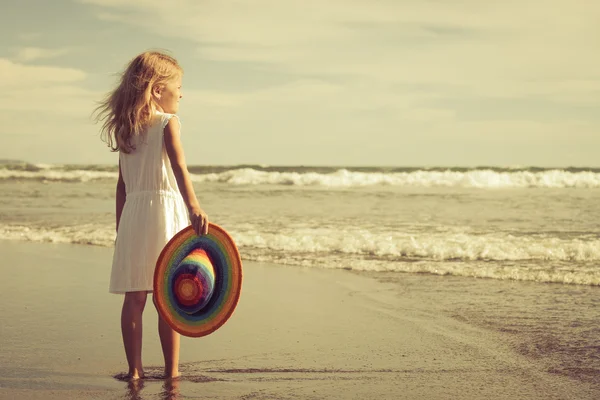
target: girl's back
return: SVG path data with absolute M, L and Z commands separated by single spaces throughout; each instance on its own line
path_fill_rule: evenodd
M 172 114 L 168 114 L 157 111 L 152 123 L 144 133 L 133 137 L 132 143 L 136 149 L 130 153 L 120 152 L 119 159 L 128 198 L 150 192 L 166 192 L 179 195 L 177 184 L 164 145 L 163 135 L 164 129 L 170 118 L 177 117 Z

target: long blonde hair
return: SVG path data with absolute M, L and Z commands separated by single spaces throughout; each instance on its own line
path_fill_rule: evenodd
M 101 137 L 113 151 L 131 152 L 136 149 L 132 142 L 133 137 L 142 133 L 151 122 L 156 111 L 156 106 L 151 94 L 154 87 L 164 85 L 170 80 L 182 74 L 183 70 L 174 58 L 166 54 L 155 51 L 149 51 L 136 56 L 128 65 L 121 77 L 119 85 L 111 92 L 107 96 L 94 111 L 96 122 L 103 121 L 101 129 Z

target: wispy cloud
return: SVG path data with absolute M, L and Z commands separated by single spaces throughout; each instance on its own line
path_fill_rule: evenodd
M 564 161 L 563 149 L 589 156 L 586 162 L 598 164 L 589 149 L 592 142 L 599 145 L 597 108 L 600 104 L 600 54 L 597 50 L 600 36 L 600 2 L 585 0 L 509 0 L 498 2 L 471 0 L 251 0 L 127 0 L 72 0 L 85 23 L 85 32 L 90 36 L 102 34 L 103 40 L 86 49 L 86 57 L 78 59 L 70 31 L 59 32 L 63 19 L 52 25 L 32 24 L 11 35 L 28 47 L 14 48 L 0 57 L 0 114 L 16 111 L 21 118 L 17 131 L 29 131 L 26 123 L 56 127 L 57 135 L 63 124 L 71 126 L 72 116 L 87 115 L 103 93 L 94 93 L 89 88 L 109 89 L 108 76 L 144 46 L 172 46 L 186 71 L 182 116 L 186 139 L 191 146 L 222 148 L 234 140 L 240 145 L 224 158 L 221 153 L 205 155 L 201 162 L 269 162 L 388 164 L 499 162 L 551 163 Z M 32 117 L 48 112 L 66 117 L 52 120 Z M 187 133 L 196 129 L 207 133 L 201 139 Z M 57 16 L 67 15 L 57 8 Z
M 28 65 L 11 61 L 0 57 L 0 87 L 20 86 L 34 87 L 46 84 L 82 81 L 87 76 L 84 71 L 72 68 L 49 66 Z
M 199 54 L 205 59 L 263 63 L 271 68 L 293 73 L 355 78 L 384 82 L 410 82 L 458 84 L 477 94 L 496 95 L 527 95 L 531 86 L 536 93 L 535 81 L 543 81 L 540 86 L 569 91 L 572 81 L 600 78 L 596 66 L 600 61 L 596 38 L 600 36 L 600 4 L 587 1 L 555 2 L 551 7 L 544 0 L 533 0 L 484 3 L 470 0 L 440 1 L 409 0 L 405 1 L 387 0 L 375 2 L 352 0 L 311 1 L 299 2 L 277 0 L 200 2 L 185 0 L 167 3 L 156 0 L 133 0 L 126 3 L 112 0 L 81 0 L 100 7 L 98 12 L 107 18 L 141 26 L 166 36 L 197 40 Z
M 581 120 L 593 119 L 589 106 L 600 103 L 600 53 L 596 51 L 600 32 L 600 3 L 583 0 L 553 2 L 551 6 L 544 0 L 485 2 L 473 0 L 390 0 L 372 1 L 354 0 L 306 1 L 258 0 L 250 2 L 242 0 L 201 2 L 187 0 L 165 3 L 158 0 L 133 0 L 126 3 L 114 0 L 79 0 L 95 6 L 98 17 L 142 28 L 169 38 L 195 41 L 199 59 L 261 67 L 262 71 L 289 74 L 290 82 L 240 95 L 229 105 L 236 108 L 236 115 L 256 115 L 268 104 L 270 110 L 282 110 L 286 105 L 301 110 L 311 110 L 314 118 L 324 109 L 334 112 L 344 110 L 355 118 L 375 112 L 370 126 L 382 126 L 383 119 L 390 130 L 414 129 L 417 122 L 419 131 L 476 136 L 485 131 L 500 133 L 507 129 L 523 134 L 548 129 L 545 113 L 554 120 L 552 131 L 569 131 L 574 114 Z M 473 124 L 474 112 L 464 113 L 465 104 L 479 102 L 484 106 L 486 119 Z M 564 104 L 565 125 L 555 115 L 557 104 Z M 517 104 L 533 105 L 531 113 L 526 109 L 511 114 Z M 568 109 L 586 106 L 583 112 Z M 495 111 L 494 104 L 504 108 Z
M 19 40 L 26 41 L 32 41 L 41 39 L 44 36 L 39 32 L 21 32 L 16 35 Z
M 19 62 L 29 62 L 41 59 L 45 59 L 54 58 L 61 56 L 68 53 L 69 49 L 67 48 L 51 49 L 35 47 L 24 47 L 16 49 L 14 59 Z
M 85 72 L 77 69 L 52 66 L 27 65 L 0 58 L 0 108 L 4 111 L 36 111 L 46 113 L 83 116 L 89 114 L 94 101 L 100 94 L 86 89 L 79 84 L 88 76 Z

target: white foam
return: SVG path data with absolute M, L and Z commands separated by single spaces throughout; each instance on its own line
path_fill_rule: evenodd
M 191 174 L 192 180 L 199 183 L 210 182 L 234 185 L 272 185 L 338 187 L 356 187 L 381 186 L 493 188 L 600 188 L 600 173 L 588 171 L 573 172 L 564 170 L 496 172 L 492 170 L 448 171 L 436 171 L 420 170 L 408 172 L 354 172 L 343 168 L 331 173 L 303 172 L 276 172 L 262 171 L 250 168 L 227 170 L 221 173 Z M 28 180 L 82 182 L 104 179 L 116 180 L 119 173 L 96 170 L 68 170 L 59 166 L 37 165 L 34 171 L 9 168 L 0 168 L 0 180 Z
M 103 246 L 107 247 L 113 245 L 116 235 L 113 229 L 99 225 L 91 224 L 50 228 L 32 227 L 17 225 L 6 225 L 0 224 L 0 239 L 38 242 L 79 244 Z
M 560 261 L 593 261 L 600 260 L 600 240 L 569 239 L 565 240 L 554 237 L 519 237 L 504 233 L 479 235 L 466 233 L 430 232 L 423 234 L 411 234 L 388 231 L 375 233 L 358 229 L 309 229 L 305 228 L 287 232 L 263 233 L 256 231 L 234 232 L 241 246 L 283 252 L 305 253 L 309 254 L 322 253 L 357 255 L 387 260 L 422 259 L 444 261 L 459 260 L 472 261 L 476 260 L 491 261 L 526 261 L 537 260 Z
M 412 272 L 487 278 L 600 285 L 600 269 L 596 267 L 600 257 L 600 240 L 588 238 L 526 237 L 514 236 L 504 233 L 473 234 L 468 232 L 432 232 L 424 233 L 372 232 L 362 229 L 321 228 L 317 229 L 299 227 L 275 233 L 265 232 L 247 224 L 236 230 L 229 230 L 245 260 L 295 265 L 317 268 L 336 268 L 363 271 L 381 271 Z M 114 243 L 115 235 L 113 226 L 92 224 L 47 228 L 0 224 L 0 239 L 41 242 L 83 244 L 111 247 Z
M 67 171 L 48 167 L 44 167 L 38 171 L 32 171 L 5 169 L 0 169 L 0 180 L 28 180 L 47 181 L 70 182 L 85 182 L 103 179 L 112 179 L 116 180 L 118 177 L 118 173 L 114 172 L 82 170 L 75 170 Z
M 552 170 L 540 172 L 519 171 L 515 172 L 498 172 L 490 170 L 474 170 L 465 172 L 453 171 L 421 171 L 388 173 L 378 172 L 353 172 L 343 169 L 328 174 L 309 172 L 305 173 L 291 172 L 269 172 L 250 169 L 237 169 L 223 172 L 199 175 L 193 175 L 193 180 L 197 182 L 215 182 L 239 185 L 284 185 L 307 186 L 344 187 L 359 187 L 380 185 L 399 186 L 434 187 L 508 188 L 595 188 L 600 187 L 600 174 L 592 172 L 572 172 L 560 170 Z
M 400 262 L 396 263 L 372 262 L 364 262 L 360 260 L 356 262 L 352 262 L 353 266 L 351 269 L 359 271 L 367 271 L 380 272 L 385 271 L 415 273 L 425 273 L 446 276 L 444 275 L 506 280 L 529 281 L 544 283 L 555 283 L 589 285 L 600 285 L 600 271 L 593 267 L 580 265 L 575 268 L 554 265 L 547 263 L 531 263 L 523 262 L 512 265 L 505 265 L 501 263 L 471 262 Z

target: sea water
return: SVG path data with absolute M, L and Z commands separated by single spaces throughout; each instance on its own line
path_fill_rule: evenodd
M 600 208 L 596 205 L 600 190 L 600 171 L 591 169 L 491 168 L 346 168 L 318 167 L 218 166 L 214 167 L 190 167 L 196 193 L 209 218 L 229 231 L 239 247 L 243 259 L 317 268 L 336 268 L 363 271 L 413 272 L 498 279 L 600 285 Z M 19 163 L 0 166 L 0 239 L 112 246 L 115 238 L 115 187 L 117 171 L 115 166 L 83 165 L 40 165 Z

